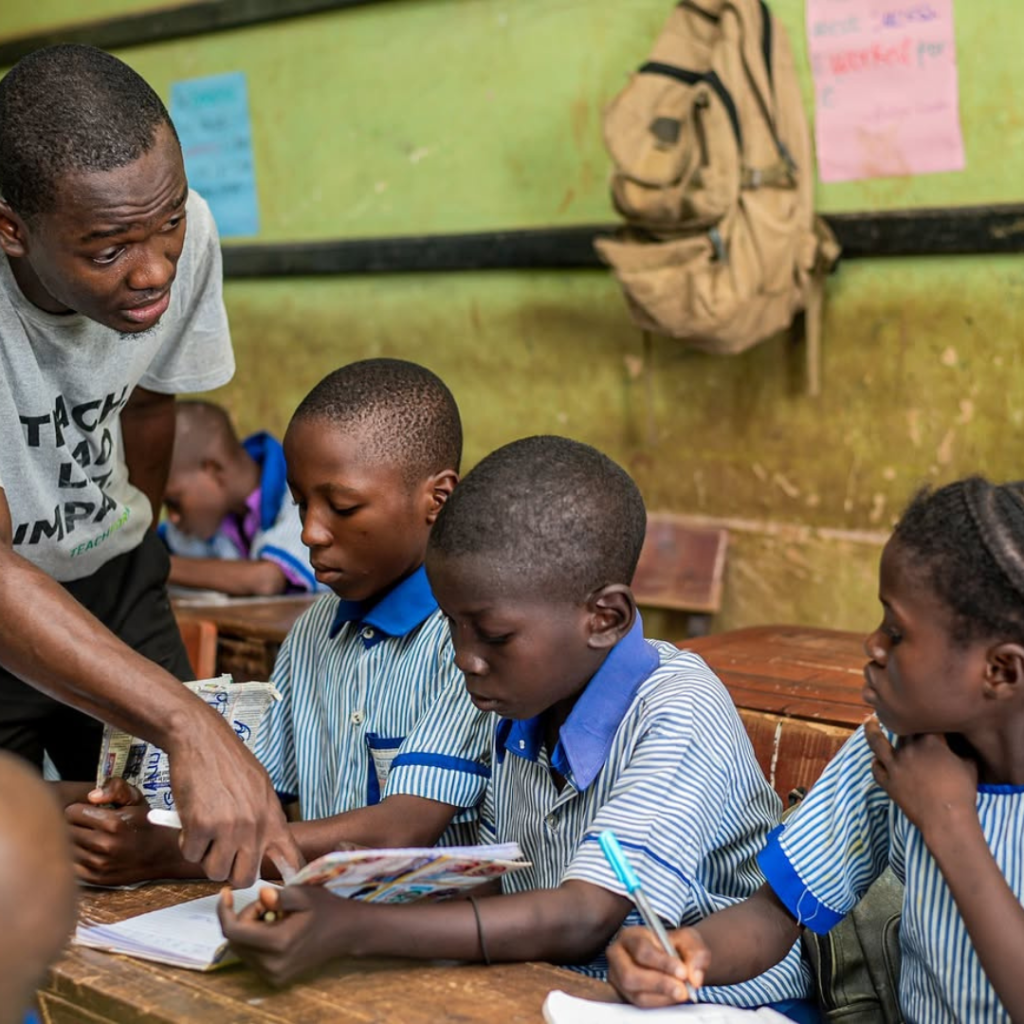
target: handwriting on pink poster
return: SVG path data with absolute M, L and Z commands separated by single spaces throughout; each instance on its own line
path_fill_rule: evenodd
M 959 114 L 956 55 L 952 1 L 908 2 L 865 0 L 807 0 L 806 9 L 809 50 L 816 91 L 816 139 L 820 178 L 827 182 L 896 175 L 909 175 L 963 169 L 964 156 Z

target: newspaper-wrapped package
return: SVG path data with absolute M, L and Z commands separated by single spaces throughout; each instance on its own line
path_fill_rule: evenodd
M 169 758 L 165 752 L 153 744 L 107 725 L 104 731 L 97 771 L 97 786 L 110 777 L 120 776 L 143 793 L 152 808 L 171 809 L 175 807 L 171 790 Z M 185 685 L 229 721 L 241 741 L 251 750 L 255 742 L 259 727 L 272 702 L 280 699 L 280 695 L 270 682 L 234 682 L 229 674 L 217 678 L 185 683 Z

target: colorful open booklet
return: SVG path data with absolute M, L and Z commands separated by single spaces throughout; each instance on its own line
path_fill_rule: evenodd
M 403 903 L 425 898 L 440 899 L 450 897 L 508 872 L 529 867 L 516 843 L 485 846 L 394 849 L 369 849 L 328 853 L 301 870 L 289 884 L 324 885 L 339 896 L 378 903 Z M 216 894 L 141 915 L 110 925 L 79 926 L 74 937 L 77 944 L 196 970 L 207 970 L 231 962 L 216 916 Z M 240 909 L 257 897 L 259 885 L 236 893 L 235 906 Z
M 435 899 L 447 898 L 509 872 L 532 866 L 524 860 L 517 843 L 484 846 L 378 849 L 330 852 L 305 867 L 291 880 L 290 884 L 323 885 L 339 896 L 378 903 L 403 903 L 429 897 Z

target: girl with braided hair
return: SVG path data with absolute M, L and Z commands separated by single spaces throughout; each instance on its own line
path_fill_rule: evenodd
M 881 624 L 867 639 L 864 698 L 876 715 L 857 730 L 822 775 L 798 810 L 772 834 L 759 860 L 768 883 L 750 898 L 670 935 L 683 963 L 668 957 L 645 929 L 627 929 L 609 952 L 612 981 L 629 1000 L 649 1007 L 686 999 L 684 984 L 734 984 L 765 971 L 787 952 L 802 926 L 823 934 L 845 916 L 889 864 L 905 886 L 900 938 L 902 961 L 899 995 L 902 1012 L 910 1024 L 1024 1022 L 1024 507 L 1024 484 L 995 485 L 976 477 L 917 494 L 882 553 L 880 575 Z

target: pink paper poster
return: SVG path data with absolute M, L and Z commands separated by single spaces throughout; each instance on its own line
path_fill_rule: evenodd
M 816 140 L 820 178 L 827 182 L 896 175 L 910 175 L 963 169 L 964 155 L 959 119 L 957 72 L 952 0 L 932 0 L 920 3 L 870 0 L 807 0 L 806 11 L 809 51 L 816 92 Z

